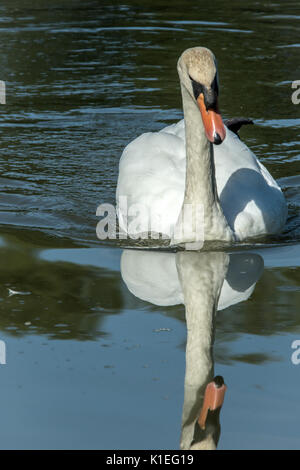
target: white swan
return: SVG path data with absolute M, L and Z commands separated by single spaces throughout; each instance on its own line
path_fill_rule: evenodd
M 285 224 L 287 213 L 286 203 L 280 188 L 266 169 L 236 134 L 225 128 L 218 110 L 218 82 L 215 58 L 211 51 L 201 46 L 186 50 L 179 59 L 178 68 L 183 102 L 184 120 L 163 129 L 159 132 L 143 134 L 128 145 L 121 156 L 117 189 L 117 207 L 120 229 L 131 235 L 146 232 L 165 233 L 171 240 L 171 244 L 199 241 L 197 230 L 193 230 L 193 234 L 174 236 L 174 231 L 182 219 L 183 209 L 189 203 L 195 210 L 200 204 L 204 212 L 204 228 L 202 236 L 205 240 L 238 241 L 280 232 Z

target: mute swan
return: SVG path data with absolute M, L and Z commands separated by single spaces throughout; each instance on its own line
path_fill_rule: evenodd
M 180 80 L 184 115 L 184 120 L 165 128 L 158 132 L 142 134 L 126 147 L 120 159 L 116 198 L 120 230 L 132 236 L 149 232 L 164 233 L 175 244 L 199 241 L 199 235 L 196 229 L 179 231 L 179 235 L 175 236 L 176 228 L 182 224 L 184 207 L 192 206 L 194 211 L 201 204 L 204 216 L 201 240 L 238 241 L 280 232 L 286 221 L 287 209 L 284 197 L 279 187 L 267 170 L 237 135 L 224 126 L 218 107 L 218 81 L 216 61 L 212 52 L 204 47 L 194 47 L 183 52 L 178 61 L 177 67 Z

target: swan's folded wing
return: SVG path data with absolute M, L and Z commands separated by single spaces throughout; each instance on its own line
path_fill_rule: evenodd
M 287 213 L 286 203 L 280 188 L 268 171 L 259 161 L 251 150 L 231 131 L 227 130 L 226 137 L 222 145 L 214 147 L 214 152 L 217 186 L 221 204 L 227 221 L 240 240 L 256 236 L 280 232 L 285 224 Z
M 161 232 L 161 225 L 169 227 L 176 223 L 182 203 L 185 183 L 185 143 L 179 134 L 180 128 L 176 129 L 177 133 L 172 131 L 170 126 L 166 130 L 154 133 L 146 133 L 137 138 L 126 147 L 121 157 L 119 165 L 119 174 L 117 192 L 117 205 L 121 196 L 127 198 L 127 207 L 134 211 L 134 206 L 143 210 L 145 216 L 143 221 L 147 226 L 146 218 L 151 219 L 151 226 L 148 231 Z M 119 222 L 123 230 L 122 223 L 124 217 L 118 205 Z

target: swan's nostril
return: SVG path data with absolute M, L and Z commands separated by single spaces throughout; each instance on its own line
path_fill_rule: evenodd
M 222 140 L 219 134 L 217 133 L 215 133 L 214 136 L 214 144 L 217 145 L 221 144 L 222 142 Z

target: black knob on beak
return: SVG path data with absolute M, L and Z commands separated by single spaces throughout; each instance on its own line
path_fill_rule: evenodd
M 222 140 L 219 134 L 217 133 L 215 133 L 214 136 L 214 144 L 217 145 L 221 144 L 222 142 Z
M 213 380 L 213 383 L 214 381 L 216 387 L 219 388 L 224 385 L 224 380 L 222 376 L 215 376 Z

